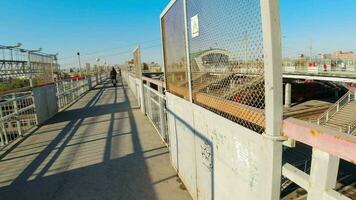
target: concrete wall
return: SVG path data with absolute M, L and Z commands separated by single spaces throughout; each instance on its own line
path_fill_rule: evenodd
M 36 110 L 37 119 L 39 124 L 41 124 L 47 120 L 55 115 L 58 111 L 58 107 L 56 93 L 56 88 L 54 84 L 50 84 L 52 85 L 48 85 L 40 87 L 33 88 L 34 99 Z
M 261 200 L 262 199 L 276 199 L 276 194 L 272 194 L 274 170 L 273 163 L 274 145 L 272 141 L 256 133 L 212 112 L 169 93 L 166 94 L 167 105 L 170 154 L 172 164 L 176 169 L 179 175 L 194 199 L 204 200 L 237 199 Z

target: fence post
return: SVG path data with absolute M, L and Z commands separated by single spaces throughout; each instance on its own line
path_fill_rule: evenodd
M 267 148 L 271 153 L 270 157 L 265 163 L 269 166 L 269 170 L 266 173 L 266 193 L 265 200 L 275 200 L 280 199 L 280 189 L 282 165 L 282 145 L 281 140 L 283 140 L 281 129 L 283 113 L 283 82 L 281 42 L 280 22 L 279 11 L 279 0 L 260 0 L 263 44 L 263 50 L 265 93 L 265 132 L 263 135 L 266 139 Z
M 70 82 L 70 88 L 71 92 L 70 92 L 72 95 L 72 101 L 74 101 L 75 97 L 75 92 L 73 91 L 74 85 L 74 83 L 72 79 Z
M 337 112 L 339 112 L 340 108 L 340 103 L 338 103 L 337 106 Z
M 310 187 L 308 191 L 308 200 L 319 200 L 324 198 L 324 194 L 326 190 L 334 189 L 336 185 L 338 171 L 339 163 L 339 158 L 317 149 L 313 148 L 311 168 L 310 177 Z
M 326 121 L 325 121 L 326 123 L 329 119 L 329 112 L 327 112 L 326 115 Z
M 63 88 L 64 100 L 64 104 L 67 105 L 68 101 L 68 96 L 66 92 L 66 82 L 63 81 L 62 83 L 63 85 L 62 84 Z
M 2 145 L 6 145 L 8 142 L 7 134 L 4 122 L 2 120 L 0 124 L 2 131 L 2 133 L 0 133 L 1 139 L 1 143 Z M 2 119 L 3 115 L 2 106 L 0 106 L 0 116 Z
M 161 124 L 160 128 L 161 134 L 164 139 L 165 142 L 167 142 L 167 135 L 165 127 L 166 127 L 166 123 L 165 118 L 166 120 L 165 113 L 165 103 L 163 98 L 162 97 L 164 95 L 163 88 L 162 86 L 158 86 L 158 91 L 160 95 L 163 95 L 161 96 L 159 96 L 159 100 L 160 116 L 160 124 Z
M 13 103 L 14 111 L 16 118 L 16 123 L 19 136 L 22 136 L 22 130 L 21 126 L 19 113 L 18 110 L 18 104 L 16 98 L 16 93 L 13 93 L 13 99 L 14 99 Z

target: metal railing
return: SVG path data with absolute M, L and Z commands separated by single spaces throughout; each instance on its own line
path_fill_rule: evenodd
M 144 85 L 144 89 L 143 91 L 144 95 L 145 108 L 145 112 L 147 116 L 151 121 L 154 126 L 162 139 L 167 145 L 168 142 L 167 125 L 166 121 L 167 121 L 166 117 L 167 117 L 165 106 L 166 101 L 164 96 L 161 90 L 161 94 L 159 91 L 155 90 L 147 85 Z
M 283 176 L 296 184 L 308 192 L 297 199 L 302 199 L 306 198 L 311 199 L 322 199 L 345 200 L 349 199 L 342 190 L 338 189 L 337 184 L 339 172 L 339 162 L 341 159 L 353 163 L 356 158 L 356 141 L 354 137 L 349 137 L 347 133 L 342 133 L 296 119 L 288 118 L 283 121 L 283 130 L 284 136 L 304 144 L 312 148 L 312 157 L 310 170 L 304 171 L 289 163 L 284 163 L 282 171 Z
M 167 125 L 166 98 L 165 100 L 163 81 L 157 80 L 142 76 L 143 81 L 136 79 L 134 74 L 130 74 L 128 71 L 122 70 L 122 79 L 127 83 L 128 87 L 137 98 L 141 97 L 140 89 L 142 82 L 145 83 L 141 86 L 143 87 L 142 93 L 144 105 L 140 105 L 144 107 L 144 111 L 147 116 L 154 126 L 161 138 L 167 146 L 169 140 L 168 136 Z
M 4 95 L 0 97 L 0 146 L 4 146 L 6 145 L 27 133 L 30 129 L 37 125 L 38 125 L 38 121 L 37 116 L 35 105 L 35 99 L 34 95 L 32 91 L 28 91 L 26 92 L 15 92 Z M 108 78 L 108 74 L 106 73 L 104 74 L 98 75 L 81 80 L 65 80 L 59 81 L 55 83 L 56 87 L 58 108 L 62 109 L 69 105 L 82 96 L 86 92 L 92 88 L 99 84 L 104 80 Z
M 326 111 L 321 115 L 319 116 L 317 120 L 317 124 L 320 125 L 325 124 L 335 113 L 339 112 L 341 108 L 342 108 L 352 100 L 352 96 L 354 95 L 354 92 L 349 91 L 343 96 L 333 105 Z
M 37 118 L 35 110 L 34 97 L 32 91 L 28 92 L 14 93 L 1 97 L 2 102 L 0 102 L 0 147 L 8 144 L 22 135 L 37 124 Z
M 350 124 L 348 127 L 347 132 L 348 134 L 352 134 L 356 136 L 356 131 L 355 133 L 356 129 L 356 120 L 351 123 Z
M 108 74 L 100 74 L 102 75 L 98 75 L 86 78 L 81 80 L 77 79 L 78 80 L 64 80 L 56 82 L 58 104 L 58 109 L 62 109 L 69 105 L 75 101 L 92 88 L 99 84 L 108 77 Z
M 61 109 L 65 107 L 73 102 L 77 99 L 84 93 L 89 90 L 89 86 L 87 78 L 82 80 L 63 80 L 56 83 L 57 90 L 58 108 Z

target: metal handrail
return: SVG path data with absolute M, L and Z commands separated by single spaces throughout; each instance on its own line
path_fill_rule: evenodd
M 348 128 L 348 132 L 346 133 L 350 134 L 353 133 L 356 129 L 356 120 L 353 121 L 353 122 L 349 124 Z
M 351 91 L 349 91 L 343 96 L 334 104 L 327 110 L 322 114 L 318 117 L 317 122 L 317 123 L 319 126 L 321 121 L 325 116 L 326 118 L 326 119 L 324 123 L 325 123 L 329 120 L 331 116 L 329 115 L 331 111 L 335 109 L 336 107 L 337 109 L 337 110 L 334 114 L 339 111 L 342 107 L 351 101 Z M 341 105 L 340 103 L 343 102 L 347 97 L 348 99 L 346 103 Z

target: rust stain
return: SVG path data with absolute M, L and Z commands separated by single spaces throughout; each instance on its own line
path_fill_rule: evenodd
M 310 129 L 310 134 L 315 137 L 316 137 L 321 134 L 320 133 L 320 132 L 317 131 L 312 129 L 311 131 Z

